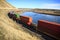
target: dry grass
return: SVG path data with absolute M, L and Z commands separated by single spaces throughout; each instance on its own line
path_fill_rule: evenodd
M 0 9 L 3 8 L 16 8 L 7 2 L 5 1 L 7 0 L 0 0 Z
M 8 17 L 7 13 L 10 11 L 15 10 L 13 11 L 19 10 L 15 8 L 9 4 L 4 0 L 0 0 L 0 40 L 43 40 L 43 38 L 42 37 L 37 35 L 38 34 L 33 33 L 26 29 L 22 27 L 23 26 L 18 24 Z M 12 8 L 13 8 L 13 9 L 12 10 Z M 21 11 L 21 13 L 22 13 L 22 12 Z
M 29 31 L 25 29 L 23 29 L 21 25 L 19 25 L 8 17 L 7 14 L 11 9 L 0 9 L 0 40 L 42 40 L 42 37 L 41 36 L 37 36 L 37 35 L 31 32 L 27 32 Z M 15 10 L 15 9 L 14 8 L 14 10 Z

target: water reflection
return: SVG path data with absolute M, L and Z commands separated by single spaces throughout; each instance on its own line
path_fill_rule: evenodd
M 33 23 L 37 23 L 39 19 L 40 20 L 45 20 L 58 23 L 60 24 L 60 16 L 56 16 L 44 14 L 40 14 L 32 12 L 26 12 L 20 15 L 24 16 L 28 16 L 33 18 Z

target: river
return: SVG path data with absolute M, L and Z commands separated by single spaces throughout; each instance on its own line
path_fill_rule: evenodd
M 32 23 L 33 23 L 37 24 L 38 22 L 38 20 L 46 20 L 50 22 L 55 22 L 60 24 L 60 16 L 51 15 L 45 14 L 41 14 L 43 13 L 39 14 L 34 12 L 25 12 L 22 14 L 19 15 L 25 16 L 32 17 L 33 21 Z

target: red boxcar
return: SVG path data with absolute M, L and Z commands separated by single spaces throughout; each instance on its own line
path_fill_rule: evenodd
M 60 24 L 52 22 L 50 22 L 43 20 L 39 20 L 38 23 L 37 30 L 41 31 L 49 35 L 58 39 L 60 38 Z
M 31 25 L 32 21 L 32 18 L 30 17 L 24 16 L 20 16 L 21 21 L 26 24 L 29 25 Z

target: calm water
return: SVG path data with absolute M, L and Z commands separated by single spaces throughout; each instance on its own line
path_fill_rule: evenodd
M 56 16 L 44 14 L 40 14 L 32 12 L 26 12 L 20 15 L 24 16 L 28 16 L 33 18 L 33 23 L 37 24 L 38 20 L 45 20 L 58 23 L 60 24 L 60 16 Z

